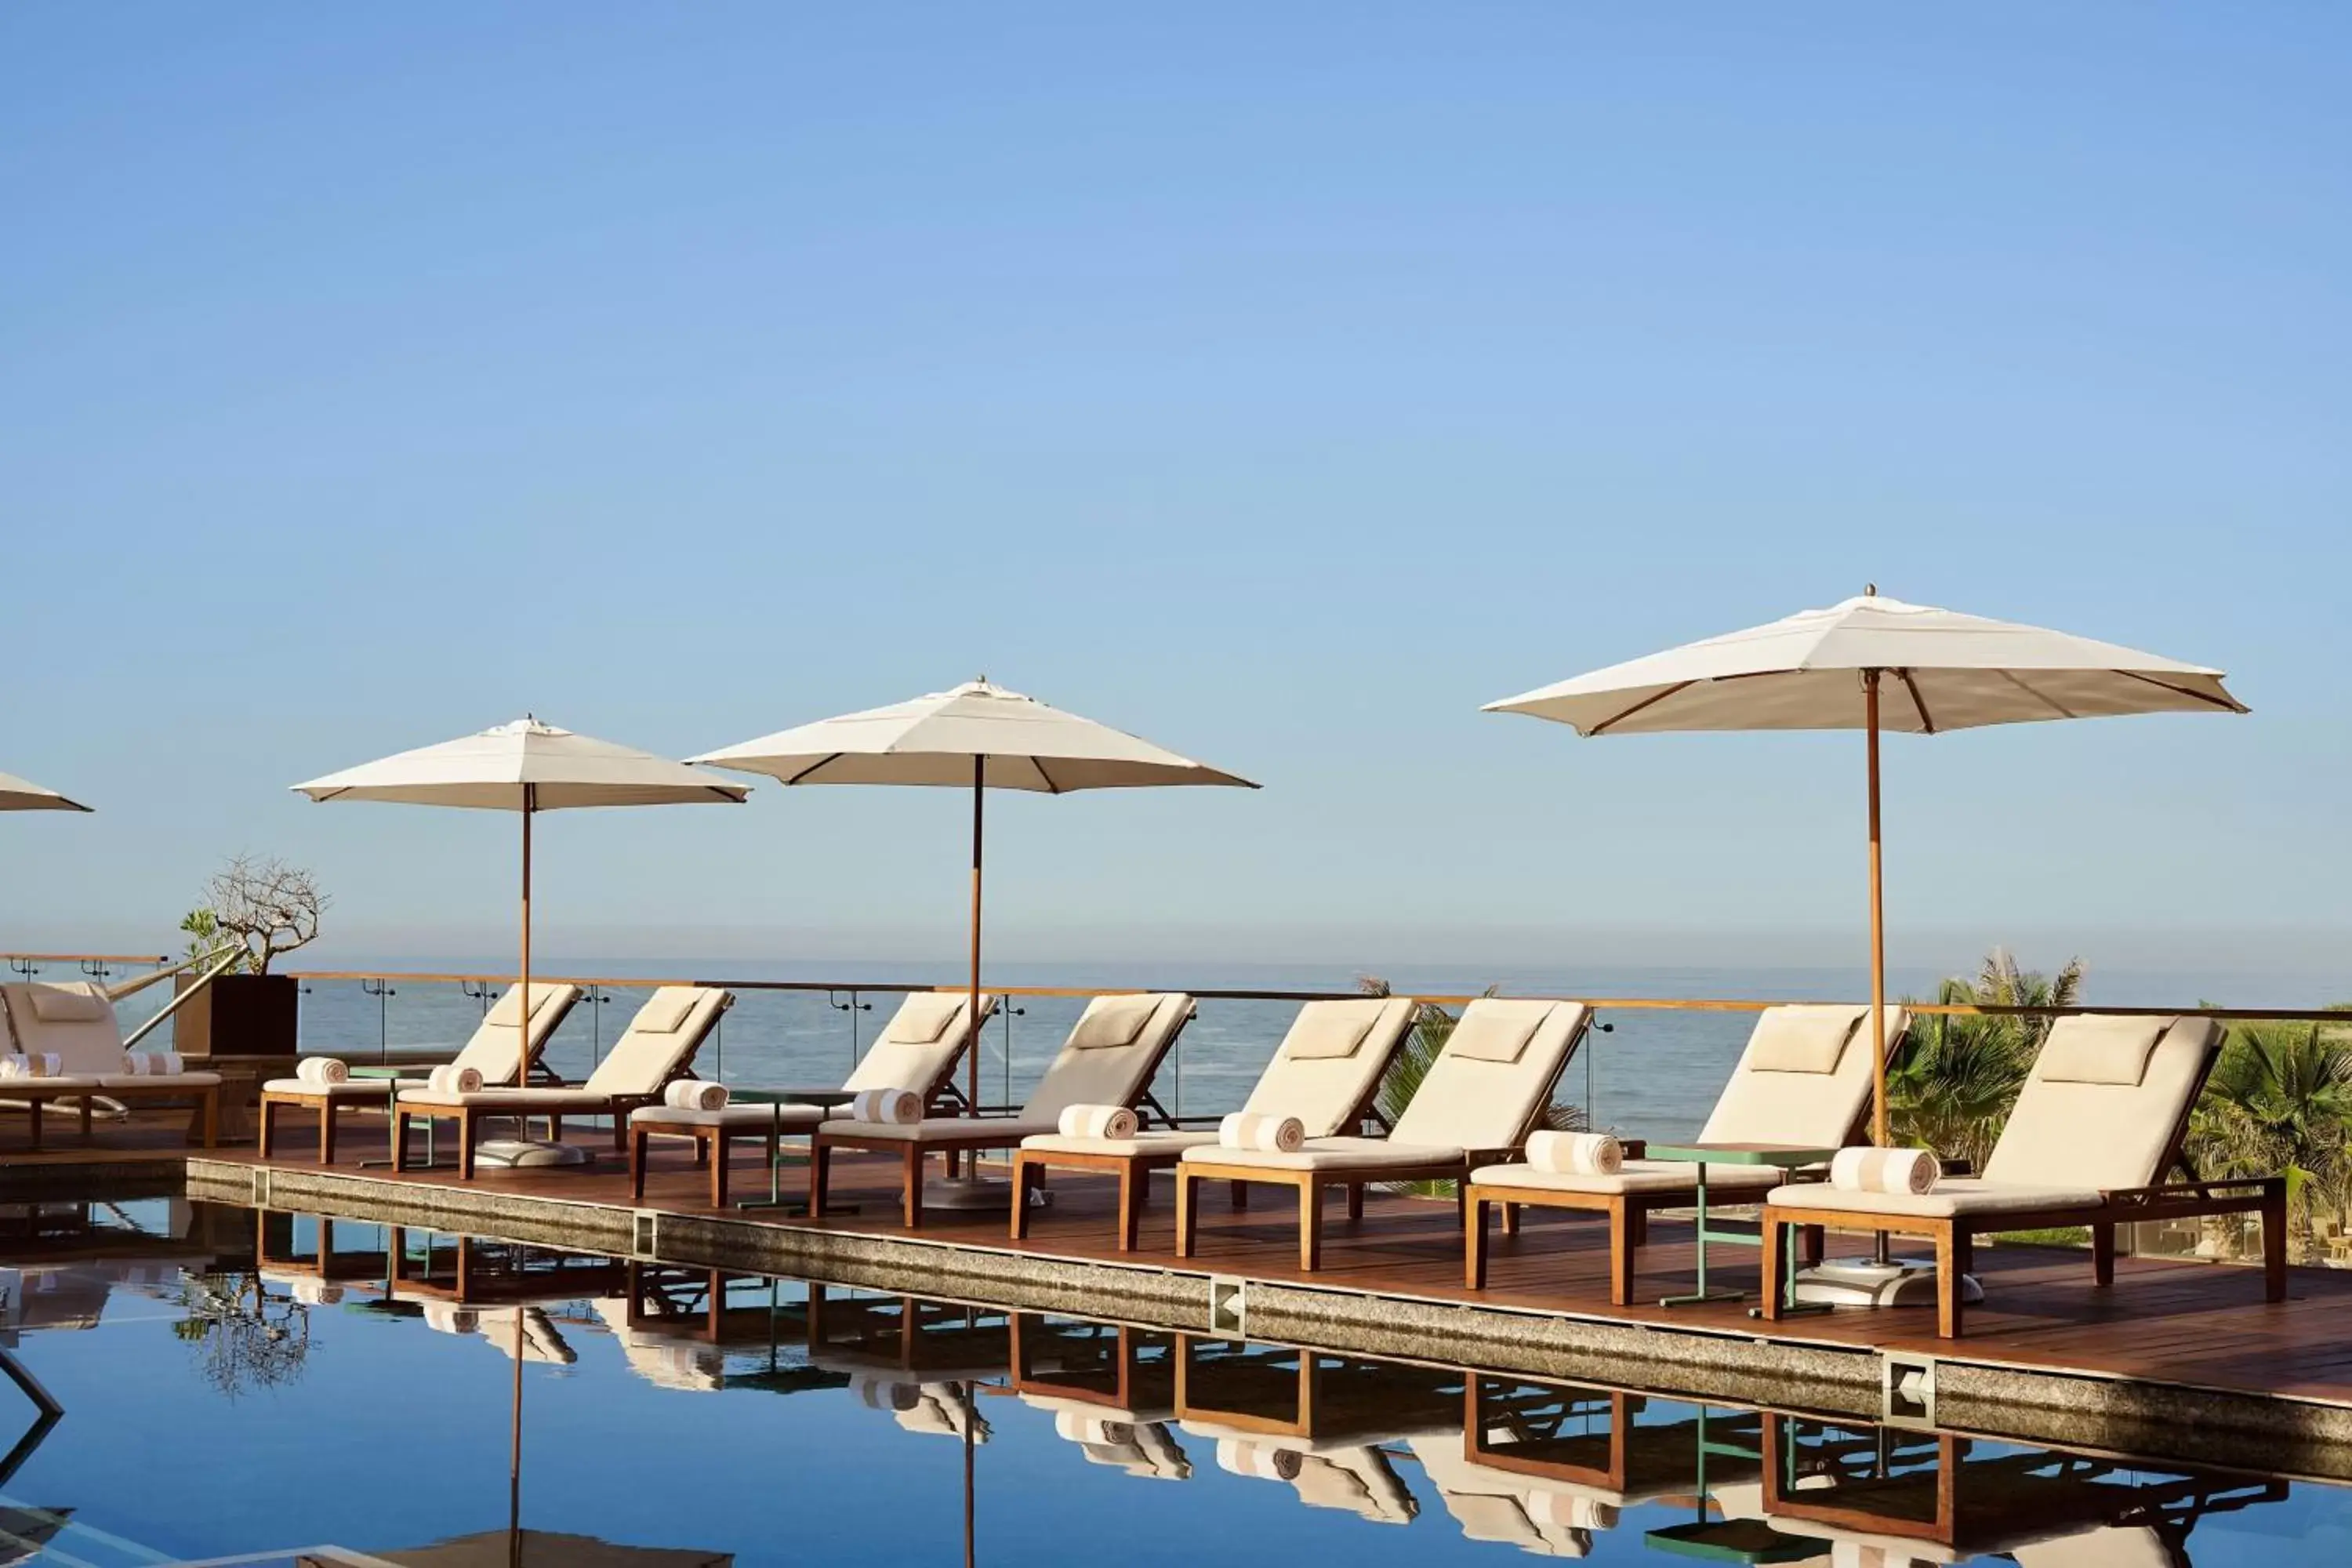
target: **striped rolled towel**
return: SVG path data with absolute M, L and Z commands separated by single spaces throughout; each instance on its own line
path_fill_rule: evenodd
M 1841 1190 L 1902 1194 L 1926 1194 L 1934 1189 L 1941 1173 L 1938 1159 L 1931 1151 L 1911 1149 L 1850 1148 L 1838 1151 L 1831 1164 L 1831 1185 Z
M 427 1079 L 427 1087 L 434 1091 L 447 1094 L 471 1094 L 480 1091 L 484 1085 L 479 1069 L 450 1063 L 434 1068 Z
M 1300 1455 L 1247 1439 L 1220 1438 L 1217 1443 L 1216 1458 L 1221 1468 L 1236 1475 L 1287 1481 L 1296 1479 L 1300 1468 Z
M 1139 1128 L 1139 1120 L 1135 1111 L 1125 1106 L 1081 1103 L 1067 1107 L 1061 1112 L 1057 1124 L 1059 1133 L 1064 1137 L 1112 1140 L 1134 1139 Z
M 1219 1128 L 1219 1144 L 1226 1148 L 1294 1153 L 1301 1151 L 1305 1139 L 1303 1123 L 1297 1118 L 1235 1112 L 1222 1119 Z
M 1055 1413 L 1055 1435 L 1066 1441 L 1087 1446 L 1107 1447 L 1124 1447 L 1135 1441 L 1135 1426 L 1129 1422 L 1065 1410 Z
M 350 1071 L 348 1064 L 340 1058 L 322 1057 L 305 1058 L 298 1063 L 296 1077 L 304 1083 L 323 1088 L 330 1088 L 349 1081 Z
M 730 1091 L 725 1085 L 696 1079 L 679 1079 L 670 1083 L 664 1091 L 664 1104 L 673 1109 L 698 1111 L 717 1111 L 724 1109 L 729 1102 Z
M 923 1096 L 912 1090 L 893 1088 L 860 1091 L 849 1101 L 848 1113 L 852 1121 L 887 1124 L 912 1124 L 923 1120 Z
M 62 1068 L 61 1059 L 58 1053 L 13 1054 L 0 1058 L 0 1078 L 40 1079 L 60 1077 Z
M 1614 1135 L 1543 1131 L 1529 1134 L 1526 1143 L 1526 1160 L 1530 1168 L 1552 1173 L 1578 1175 L 1615 1175 L 1622 1170 L 1623 1157 L 1622 1145 Z

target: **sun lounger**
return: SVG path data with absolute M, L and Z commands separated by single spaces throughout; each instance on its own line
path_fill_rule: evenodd
M 1308 1140 L 1299 1152 L 1204 1146 L 1185 1152 L 1177 1167 L 1177 1256 L 1192 1256 L 1196 1217 L 1193 1188 L 1203 1179 L 1292 1184 L 1299 1194 L 1299 1267 L 1313 1271 L 1321 1262 L 1321 1195 L 1328 1185 L 1345 1189 L 1349 1219 L 1360 1217 L 1362 1187 L 1368 1184 L 1465 1178 L 1471 1169 L 1516 1149 L 1542 1116 L 1557 1081 L 1591 1024 L 1591 1008 L 1573 1002 L 1482 998 L 1468 1005 L 1388 1139 L 1334 1137 Z
M 1139 1479 L 1182 1480 L 1192 1476 L 1191 1459 L 1169 1434 L 1166 1416 L 1107 1408 L 1083 1402 L 1023 1392 L 1018 1396 L 1024 1404 L 1051 1415 L 1056 1436 L 1078 1447 L 1087 1463 L 1116 1468 Z
M 1865 1142 L 1874 1076 L 1874 1056 L 1868 1043 L 1867 1006 L 1779 1006 L 1765 1010 L 1697 1140 L 1701 1143 L 1762 1143 L 1832 1149 Z M 1555 1207 L 1606 1214 L 1610 1229 L 1610 1300 L 1617 1306 L 1628 1304 L 1648 1215 L 1658 1209 L 1688 1205 L 1696 1190 L 1700 1167 L 1689 1163 L 1631 1159 L 1614 1174 L 1553 1173 L 1518 1163 L 1473 1170 L 1465 1203 L 1465 1284 L 1483 1289 L 1486 1278 L 1488 1207 L 1501 1205 L 1506 1233 L 1515 1232 L 1520 1205 Z M 1707 1167 L 1710 1194 L 1759 1194 L 1785 1180 L 1778 1168 L 1726 1164 Z M 1889 1059 L 1909 1026 L 1906 1011 L 1892 1007 L 1885 1017 Z
M 901 1155 L 905 1184 L 903 1219 L 908 1228 L 919 1228 L 923 1218 L 922 1173 L 926 1155 L 940 1152 L 951 1159 L 982 1151 L 1015 1148 L 1028 1136 L 1055 1131 L 1062 1110 L 1078 1103 L 1131 1106 L 1143 1097 L 1155 1072 L 1195 1009 L 1191 995 L 1182 994 L 1134 994 L 1096 997 L 1020 1111 L 1011 1118 L 930 1118 L 904 1125 L 834 1120 L 820 1126 L 812 1138 L 809 1212 L 824 1212 L 831 1152 L 843 1147 L 894 1152 Z
M 730 1144 L 739 1139 L 762 1141 L 772 1169 L 782 1137 L 811 1134 L 826 1121 L 847 1120 L 848 1107 L 790 1103 L 780 1105 L 731 1105 L 713 1111 L 656 1104 L 636 1110 L 629 1118 L 633 1197 L 643 1199 L 649 1138 L 656 1136 L 689 1138 L 695 1142 L 698 1160 L 709 1165 L 711 1206 L 724 1208 L 728 1200 Z M 950 1097 L 952 1073 L 975 1034 L 965 1023 L 971 1005 L 967 993 L 911 993 L 842 1085 L 842 1093 L 903 1089 L 921 1095 L 929 1107 Z M 984 993 L 979 1000 L 982 1025 L 993 1014 L 997 999 Z
M 1384 1072 L 1412 1026 L 1417 1005 L 1410 997 L 1310 1002 L 1299 1013 L 1242 1109 L 1244 1113 L 1300 1120 L 1309 1138 L 1354 1133 L 1375 1116 L 1374 1100 Z M 1133 1250 L 1151 1172 L 1172 1169 L 1189 1149 L 1217 1143 L 1214 1131 L 1141 1131 L 1133 1138 L 1118 1140 L 1045 1133 L 1025 1137 L 1014 1157 L 1013 1178 L 1016 1193 L 1025 1194 L 1031 1170 L 1070 1168 L 1116 1174 L 1118 1182 L 1118 1248 Z M 1010 1228 L 1013 1240 L 1026 1237 L 1026 1201 L 1013 1204 Z
M 16 1100 L 28 1108 L 32 1148 L 39 1148 L 44 1108 L 62 1099 L 76 1100 L 85 1139 L 89 1136 L 93 1097 L 122 1102 L 196 1100 L 200 1104 L 202 1142 L 206 1149 L 215 1146 L 220 1074 L 191 1069 L 170 1075 L 126 1073 L 123 1035 L 106 988 L 95 982 L 49 983 L 19 982 L 0 985 L 0 1023 L 5 1023 L 5 1050 L 30 1055 L 56 1055 L 63 1076 L 47 1079 L 16 1079 L 0 1082 L 0 1100 Z
M 569 1087 L 507 1087 L 464 1092 L 422 1088 L 404 1089 L 397 1097 L 393 1132 L 394 1168 L 406 1169 L 409 1123 L 449 1120 L 458 1122 L 461 1180 L 473 1178 L 478 1123 L 487 1119 L 548 1117 L 550 1141 L 558 1140 L 563 1116 L 612 1116 L 615 1147 L 624 1146 L 627 1114 L 637 1107 L 656 1101 L 672 1080 L 688 1075 L 692 1059 L 733 1000 L 732 992 L 710 987 L 665 986 L 655 991 L 583 1084 Z
M 485 1013 L 475 1032 L 448 1065 L 478 1070 L 486 1088 L 520 1085 L 578 1000 L 581 990 L 572 984 L 534 983 L 530 989 L 530 1025 L 527 1040 L 518 1040 L 520 994 L 511 986 Z M 318 1164 L 333 1163 L 339 1111 L 352 1109 L 387 1110 L 392 1090 L 380 1079 L 350 1079 L 331 1085 L 314 1083 L 294 1077 L 266 1081 L 259 1099 L 259 1152 L 265 1160 L 273 1156 L 277 1113 L 286 1106 L 313 1110 L 319 1118 Z
M 1781 1314 L 1781 1232 L 1790 1224 L 1892 1232 L 1933 1239 L 1937 1263 L 1937 1333 L 1947 1339 L 1962 1335 L 1962 1281 L 1971 1269 L 1974 1237 L 1981 1234 L 2064 1226 L 2089 1226 L 2095 1283 L 2113 1283 L 2116 1226 L 2126 1223 L 2248 1212 L 2262 1216 L 2265 1300 L 2279 1302 L 2285 1295 L 2285 1177 L 2170 1182 L 2196 1102 L 2219 1055 L 2224 1032 L 2211 1018 L 2078 1015 L 2055 1022 L 1979 1178 L 1944 1179 L 1927 1194 L 1851 1191 L 1824 1184 L 1786 1184 L 1766 1194 L 1762 1232 L 1764 1317 Z

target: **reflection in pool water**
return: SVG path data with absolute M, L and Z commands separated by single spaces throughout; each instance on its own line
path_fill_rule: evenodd
M 1648 1396 L 783 1280 L 617 1261 L 413 1229 L 147 1199 L 0 1207 L 0 1340 L 23 1374 L 0 1465 L 0 1561 L 115 1565 L 205 1561 L 641 1568 L 782 1562 L 1099 1563 L 1308 1561 L 1339 1552 L 1360 1563 L 1500 1563 L 1507 1552 L 1624 1563 L 1698 1560 L 1880 1568 L 1999 1558 L 2030 1568 L 2340 1563 L 2352 1544 L 2352 1499 L 2335 1488 Z

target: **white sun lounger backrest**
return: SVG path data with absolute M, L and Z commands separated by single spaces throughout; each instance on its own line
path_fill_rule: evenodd
M 1819 1148 L 1843 1147 L 1861 1120 L 1872 1096 L 1874 1055 L 1869 1047 L 1867 1005 L 1780 1006 L 1760 1013 L 1741 1057 L 1699 1136 L 1702 1142 L 1763 1142 Z M 1843 1041 L 1831 1070 L 1787 1070 L 1776 1065 L 1790 1058 L 1771 1053 L 1774 1038 L 1786 1039 L 1792 1029 Z M 1886 1049 L 1890 1058 L 1910 1025 L 1906 1011 L 1890 1005 L 1885 1015 Z
M 1414 1018 L 1417 1004 L 1409 997 L 1312 1002 L 1304 1005 L 1242 1109 L 1247 1113 L 1299 1119 L 1308 1138 L 1354 1131 L 1349 1121 L 1372 1093 Z M 1358 1035 L 1348 1054 L 1317 1054 Z
M 732 992 L 712 987 L 663 986 L 650 996 L 582 1087 L 588 1092 L 620 1097 L 657 1097 L 671 1079 L 682 1074 L 724 1011 L 733 1004 Z
M 967 1045 L 970 998 L 967 993 L 915 993 L 907 996 L 883 1031 L 845 1080 L 842 1088 L 849 1092 L 893 1089 L 909 1090 L 928 1097 L 948 1076 Z M 995 1010 L 996 997 L 984 993 L 980 996 L 981 1020 L 984 1024 Z
M 1393 1128 L 1392 1142 L 1474 1150 L 1498 1150 L 1515 1147 L 1546 1107 L 1552 1089 L 1586 1029 L 1591 1009 L 1577 1002 L 1484 998 L 1471 1002 Z M 1525 1038 L 1515 1058 L 1505 1062 L 1476 1054 L 1496 1037 Z
M 525 1063 L 536 1060 L 556 1028 L 560 1026 L 582 994 L 576 984 L 533 982 L 530 987 L 530 1027 L 526 1049 L 519 1054 L 518 1016 L 521 1008 L 519 988 L 510 985 L 486 1012 L 473 1036 L 453 1059 L 452 1065 L 478 1069 L 486 1087 L 515 1086 L 522 1081 Z
M 1193 1011 L 1193 1000 L 1189 994 L 1138 994 L 1095 997 L 1021 1110 L 1021 1121 L 1055 1121 L 1066 1108 L 1076 1104 L 1132 1105 L 1145 1091 L 1162 1057 Z
M 2192 1098 L 2197 1094 L 2221 1041 L 2221 1026 L 2210 1017 L 2181 1017 L 2166 1027 L 2146 1056 L 2137 1082 L 2084 1081 L 2085 1078 L 2128 1079 L 2130 1071 L 2094 1037 L 2137 1024 L 2161 1028 L 2164 1019 L 2130 1020 L 2118 1016 L 2082 1015 L 2059 1018 L 2053 1025 L 1982 1173 L 1988 1182 L 2111 1190 L 2144 1186 L 2158 1182 Z
M 102 986 L 96 982 L 17 983 L 0 985 L 0 1007 L 4 1005 L 14 1051 L 33 1054 L 55 1053 L 64 1076 L 92 1076 L 122 1072 L 124 1047 L 114 1009 Z

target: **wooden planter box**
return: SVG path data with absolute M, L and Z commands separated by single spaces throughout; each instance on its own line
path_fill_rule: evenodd
M 291 1058 L 296 1055 L 299 1002 L 299 982 L 286 975 L 224 974 L 181 1005 L 171 1020 L 174 1051 L 190 1058 L 260 1057 Z M 184 973 L 177 978 L 176 989 L 184 993 L 194 985 L 196 975 Z

